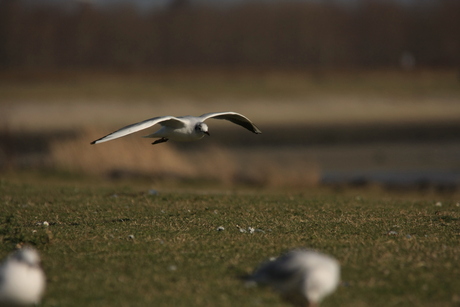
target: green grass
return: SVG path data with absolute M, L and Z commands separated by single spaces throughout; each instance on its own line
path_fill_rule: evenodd
M 323 306 L 451 306 L 459 303 L 460 275 L 460 210 L 454 199 L 416 196 L 397 196 L 367 193 L 357 196 L 352 193 L 270 192 L 264 191 L 203 194 L 183 192 L 166 192 L 150 196 L 143 187 L 76 183 L 21 183 L 5 178 L 0 181 L 0 256 L 4 257 L 20 242 L 30 242 L 40 250 L 49 285 L 42 306 L 281 306 L 277 295 L 265 288 L 245 288 L 239 277 L 251 272 L 260 262 L 294 247 L 311 247 L 333 255 L 342 263 L 342 283 L 337 292 L 325 299 Z M 237 225 L 244 228 L 251 226 L 265 231 L 252 234 L 239 232 Z M 49 228 L 36 224 L 44 221 L 50 222 Z M 224 231 L 217 232 L 217 226 L 225 227 Z M 436 201 L 442 201 L 442 207 L 435 206 Z M 398 235 L 387 235 L 392 229 Z

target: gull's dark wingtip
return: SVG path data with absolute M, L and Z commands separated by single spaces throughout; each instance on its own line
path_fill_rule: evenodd
M 94 141 L 93 141 L 90 143 L 91 145 L 96 144 L 96 140 Z

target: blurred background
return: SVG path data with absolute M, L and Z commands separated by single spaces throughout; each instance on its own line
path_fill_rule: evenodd
M 103 179 L 143 179 L 159 184 L 163 182 L 204 182 L 229 186 L 250 185 L 261 187 L 381 186 L 387 189 L 413 189 L 425 191 L 455 192 L 460 183 L 460 1 L 454 0 L 253 0 L 149 0 L 126 1 L 94 0 L 0 0 L 0 172 L 8 175 L 31 172 L 69 176 L 90 176 Z M 161 115 L 197 115 L 216 111 L 236 111 L 249 117 L 264 133 L 258 136 L 227 122 L 208 120 L 212 136 L 195 143 L 168 143 L 151 146 L 150 140 L 142 139 L 143 132 L 110 142 L 91 146 L 90 142 L 125 125 Z

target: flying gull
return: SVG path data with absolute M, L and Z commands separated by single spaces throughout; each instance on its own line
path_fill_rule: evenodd
M 283 299 L 295 306 L 303 307 L 308 306 L 317 306 L 324 297 L 334 292 L 339 282 L 340 276 L 340 265 L 335 259 L 327 255 L 312 250 L 298 249 L 293 250 L 274 260 L 264 264 L 251 275 L 248 280 L 248 284 L 255 283 L 266 284 L 271 286 L 280 293 Z
M 207 135 L 209 136 L 208 127 L 204 122 L 206 120 L 210 118 L 226 120 L 243 127 L 256 134 L 260 134 L 261 132 L 247 117 L 235 112 L 218 112 L 214 113 L 208 113 L 197 117 L 193 116 L 182 116 L 178 117 L 170 116 L 164 116 L 148 119 L 141 122 L 129 125 L 92 142 L 90 144 L 96 144 L 108 141 L 122 137 L 150 127 L 156 124 L 160 124 L 161 128 L 157 131 L 144 137 L 149 138 L 160 138 L 151 143 L 154 144 L 162 143 L 169 140 L 178 141 L 195 141 L 200 139 Z

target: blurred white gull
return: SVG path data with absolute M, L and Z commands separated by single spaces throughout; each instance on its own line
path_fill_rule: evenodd
M 157 131 L 144 137 L 151 138 L 160 138 L 151 144 L 156 144 L 168 141 L 168 140 L 181 141 L 195 141 L 201 139 L 205 135 L 209 135 L 208 128 L 204 121 L 210 118 L 227 120 L 245 128 L 256 134 L 260 134 L 261 132 L 247 117 L 235 112 L 217 112 L 215 113 L 208 113 L 197 117 L 193 116 L 180 116 L 182 117 L 167 116 L 157 117 L 145 120 L 141 122 L 129 125 L 118 130 L 90 143 L 92 144 L 96 144 L 108 141 L 125 136 L 150 127 L 156 124 L 160 124 L 161 128 Z
M 340 277 L 340 266 L 337 260 L 327 255 L 311 250 L 305 250 L 300 249 L 293 250 L 272 261 L 265 263 L 250 276 L 248 280 L 249 283 L 258 283 L 271 285 L 274 289 L 280 293 L 283 299 L 295 306 L 317 306 L 324 297 L 334 292 L 338 285 Z
M 0 306 L 26 306 L 39 304 L 45 289 L 46 282 L 44 273 L 40 265 L 40 257 L 38 253 L 34 248 L 26 246 L 10 254 L 0 266 Z

